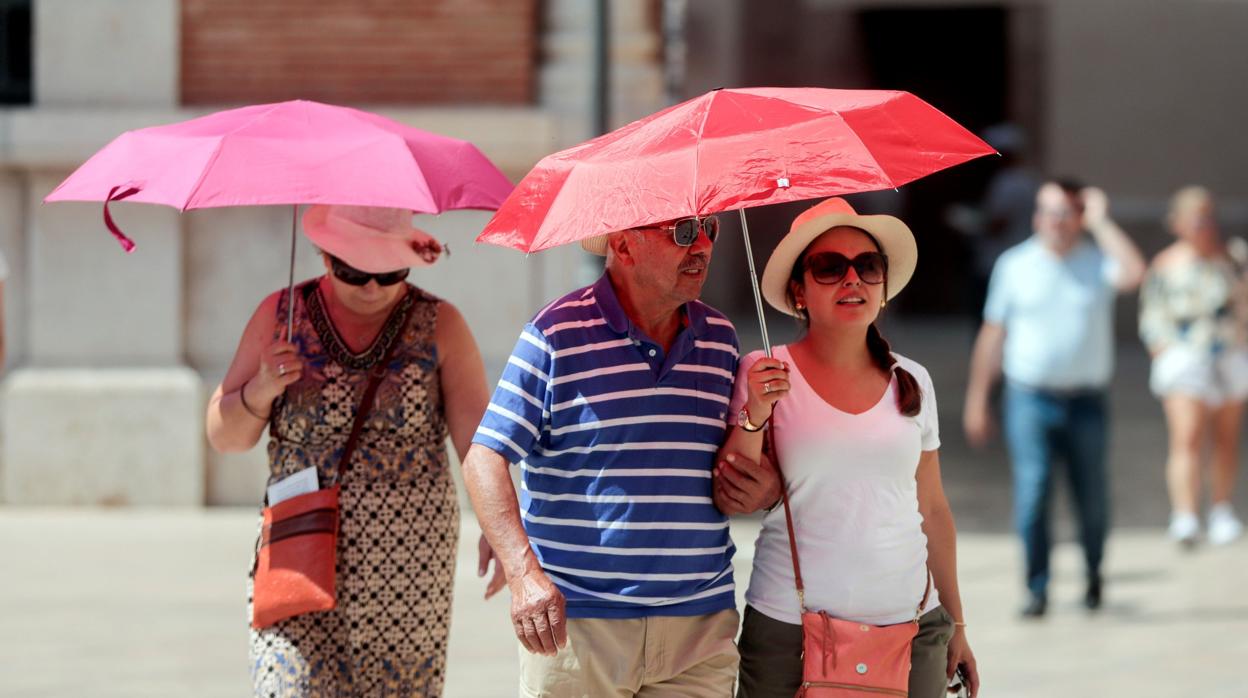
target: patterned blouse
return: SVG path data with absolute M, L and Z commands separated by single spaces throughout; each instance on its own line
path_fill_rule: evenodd
M 1150 268 L 1143 285 L 1140 297 L 1139 331 L 1144 344 L 1154 354 L 1168 347 L 1180 344 L 1201 352 L 1216 355 L 1229 348 L 1248 348 L 1248 288 L 1243 273 L 1228 256 L 1213 258 L 1196 257 L 1179 263 Z

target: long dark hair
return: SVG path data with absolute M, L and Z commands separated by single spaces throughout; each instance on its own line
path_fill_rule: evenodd
M 866 337 L 867 348 L 874 364 L 883 371 L 894 374 L 897 380 L 897 408 L 902 415 L 909 417 L 917 416 L 921 410 L 922 392 L 918 382 L 910 372 L 899 366 L 888 342 L 873 321 L 868 329 Z M 794 263 L 786 291 L 786 300 L 789 306 L 796 314 L 797 321 L 804 330 L 809 330 L 809 316 L 805 308 L 797 309 L 794 287 L 804 286 L 804 282 L 806 250 L 803 250 Z M 855 228 L 868 237 L 880 253 L 885 254 L 877 239 L 866 231 Z M 887 256 L 885 255 L 885 277 L 884 294 L 887 298 Z

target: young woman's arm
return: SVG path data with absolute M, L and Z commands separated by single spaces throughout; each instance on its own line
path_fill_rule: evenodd
M 727 515 L 751 513 L 773 505 L 780 495 L 778 474 L 771 463 L 763 459 L 764 430 L 746 431 L 741 425 L 731 426 L 737 416 L 735 412 L 730 417 L 729 432 L 717 455 L 713 481 L 713 500 L 719 510 Z M 747 366 L 743 364 L 737 378 L 738 383 L 745 380 L 744 403 L 752 426 L 761 426 L 770 418 L 774 405 L 789 391 L 788 375 L 783 363 L 776 359 L 763 357 Z M 740 399 L 732 401 L 735 409 Z M 739 385 L 736 390 L 740 393 L 742 389 Z
M 958 586 L 956 551 L 956 529 L 953 516 L 944 492 L 940 472 L 939 451 L 934 450 L 922 452 L 916 475 L 919 507 L 923 520 L 922 527 L 927 539 L 928 563 L 941 603 L 957 623 L 948 650 L 947 676 L 951 678 L 960 663 L 968 675 L 972 696 L 978 692 L 979 680 L 976 662 L 966 637 L 965 619 Z

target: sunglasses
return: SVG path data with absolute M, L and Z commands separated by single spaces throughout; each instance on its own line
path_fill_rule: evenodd
M 336 278 L 346 284 L 359 287 L 368 284 L 370 280 L 375 281 L 380 286 L 390 286 L 402 282 L 410 274 L 410 269 L 406 268 L 390 272 L 380 273 L 367 273 L 354 268 L 337 258 L 331 255 L 330 259 L 332 271 Z
M 827 285 L 839 283 L 846 277 L 850 268 L 854 269 L 858 277 L 863 283 L 874 285 L 884 282 L 887 270 L 887 257 L 880 252 L 866 252 L 858 255 L 851 260 L 842 254 L 833 252 L 823 252 L 812 255 L 805 260 L 805 269 L 810 272 L 816 283 Z
M 717 216 L 708 216 L 703 218 L 692 217 L 678 220 L 668 224 L 639 226 L 639 229 L 650 229 L 670 231 L 676 246 L 687 247 L 693 245 L 696 241 L 700 232 L 704 232 L 710 242 L 714 243 L 719 233 L 719 220 Z

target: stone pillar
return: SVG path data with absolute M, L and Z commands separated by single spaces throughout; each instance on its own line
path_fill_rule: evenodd
M 24 296 L 26 272 L 25 257 L 26 247 L 23 232 L 23 216 L 26 200 L 24 179 L 18 174 L 0 172 L 0 251 L 7 263 L 9 274 L 4 282 L 3 315 L 3 325 L 0 329 L 4 334 L 5 358 L 4 365 L 0 365 L 0 376 L 7 367 L 16 365 L 21 361 L 24 351 L 24 326 L 25 308 L 21 300 Z
M 541 68 L 539 79 L 540 103 L 560 116 L 563 125 L 561 148 L 592 137 L 591 128 L 594 37 L 594 3 L 587 0 L 548 0 L 545 5 L 545 32 L 541 40 L 546 59 Z M 661 42 L 658 18 L 652 18 L 653 4 L 631 0 L 609 2 L 611 42 L 610 52 L 611 70 L 610 76 L 611 128 L 617 127 L 665 107 Z
M 141 369 L 97 368 L 55 369 L 21 368 L 5 381 L 4 390 L 4 496 L 7 503 L 33 505 L 197 505 L 203 502 L 203 446 L 199 376 L 186 368 Z
M 38 106 L 176 106 L 178 102 L 180 1 L 174 0 L 36 0 L 34 4 L 33 43 L 34 96 Z
M 140 247 L 127 256 L 103 228 L 99 204 L 40 203 L 68 172 L 63 166 L 82 161 L 100 146 L 76 131 L 52 134 L 46 111 L 65 123 L 90 122 L 94 108 L 175 110 L 178 102 L 179 0 L 40 0 L 34 4 L 34 114 L 8 146 L 24 168 L 20 204 L 0 193 L 0 216 L 17 223 L 21 243 L 0 240 L 7 247 L 22 247 L 8 301 L 20 333 L 11 354 L 22 362 L 4 384 L 3 501 L 20 504 L 202 504 L 204 488 L 201 380 L 184 365 L 184 254 L 179 216 L 172 208 L 124 204 L 114 207 L 115 218 Z M 49 143 L 56 154 L 40 152 L 41 143 Z
M 58 184 L 67 173 L 31 175 L 26 206 L 29 288 L 28 364 L 43 367 L 74 367 L 169 366 L 182 364 L 182 248 L 180 215 L 172 208 L 138 204 L 113 204 L 114 221 L 139 245 L 133 254 L 126 254 L 104 227 L 99 203 L 68 203 L 42 204 L 40 200 Z
M 60 173 L 31 175 L 27 181 L 25 209 L 27 331 L 24 366 L 10 375 L 4 388 L 4 499 L 15 504 L 201 504 L 203 499 L 203 453 L 201 388 L 198 376 L 182 365 L 182 246 L 179 215 L 164 207 L 118 204 L 114 216 L 138 245 L 136 253 L 127 256 L 102 227 L 99 204 L 40 204 L 40 199 L 64 177 Z

